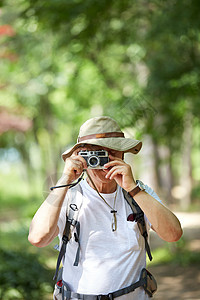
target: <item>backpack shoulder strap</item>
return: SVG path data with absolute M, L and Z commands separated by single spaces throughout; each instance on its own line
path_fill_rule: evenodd
M 80 244 L 79 240 L 80 230 L 80 224 L 77 219 L 78 219 L 78 215 L 81 207 L 82 205 L 82 197 L 83 193 L 80 184 L 75 187 L 70 189 L 67 194 L 68 199 L 66 211 L 66 221 L 64 231 L 63 230 L 62 242 L 57 261 L 56 270 L 53 279 L 54 280 L 56 279 L 61 261 L 65 254 L 68 241 L 71 239 L 73 229 L 76 229 L 76 232 L 74 232 L 75 241 L 78 243 L 78 247 L 74 264 L 74 266 L 77 266 L 78 264 L 80 252 Z
M 150 247 L 148 241 L 148 234 L 146 228 L 146 226 L 144 218 L 144 213 L 134 199 L 130 196 L 128 192 L 123 189 L 123 191 L 124 197 L 130 206 L 132 210 L 135 215 L 135 219 L 136 221 L 141 234 L 144 238 L 145 242 L 145 248 L 147 253 L 150 260 L 151 262 L 152 258 Z
M 69 200 L 67 205 L 66 216 L 68 220 L 69 221 L 70 221 L 72 226 L 75 226 L 77 221 L 79 212 L 82 205 L 82 196 L 83 194 L 82 189 L 80 184 L 75 187 L 69 190 L 68 192 Z
M 80 232 L 80 222 L 78 221 L 78 217 L 83 201 L 83 192 L 80 184 L 75 187 L 77 188 L 72 188 L 70 191 L 70 201 L 69 201 L 66 213 L 66 227 L 68 221 L 70 224 L 68 236 L 69 236 L 69 240 L 71 237 L 71 233 L 73 229 L 75 229 L 74 234 L 75 241 L 78 243 L 78 246 L 76 255 L 74 263 L 74 266 L 78 266 L 79 259 L 80 253 L 80 244 L 79 240 Z

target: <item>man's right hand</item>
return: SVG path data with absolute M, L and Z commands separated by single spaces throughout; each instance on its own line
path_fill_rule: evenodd
M 77 151 L 77 149 L 70 157 L 65 160 L 65 165 L 62 178 L 63 177 L 65 177 L 66 183 L 66 184 L 70 184 L 78 178 L 82 173 L 84 169 L 87 169 L 87 165 L 86 161 L 82 156 L 78 155 L 78 152 L 81 150 Z

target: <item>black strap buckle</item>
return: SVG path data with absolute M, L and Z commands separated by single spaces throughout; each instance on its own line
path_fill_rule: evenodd
M 65 235 L 63 235 L 62 240 L 65 244 L 67 244 L 69 240 L 67 236 Z
M 114 294 L 110 293 L 106 295 L 99 295 L 97 296 L 97 300 L 113 300 L 113 295 Z

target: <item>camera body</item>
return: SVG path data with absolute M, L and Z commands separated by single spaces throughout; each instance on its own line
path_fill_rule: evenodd
M 103 150 L 91 151 L 86 150 L 82 150 L 77 154 L 80 155 L 86 160 L 88 168 L 95 169 L 103 169 L 105 163 L 109 162 L 109 156 L 107 151 Z

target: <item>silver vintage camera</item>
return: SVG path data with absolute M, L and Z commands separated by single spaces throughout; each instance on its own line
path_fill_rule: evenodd
M 86 160 L 88 168 L 97 169 L 102 169 L 104 165 L 105 164 L 110 161 L 109 160 L 108 152 L 104 150 L 92 151 L 84 150 L 82 150 L 77 154 L 80 155 Z

